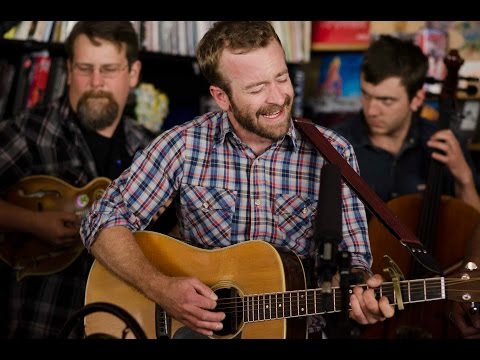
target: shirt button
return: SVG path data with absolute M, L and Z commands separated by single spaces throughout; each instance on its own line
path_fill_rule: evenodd
M 307 214 L 308 210 L 306 207 L 302 209 L 302 212 L 305 216 Z
M 255 204 L 257 207 L 260 206 L 260 200 L 255 200 Z
M 206 212 L 207 210 L 208 212 L 209 204 L 206 202 L 204 202 L 202 205 L 202 211 Z

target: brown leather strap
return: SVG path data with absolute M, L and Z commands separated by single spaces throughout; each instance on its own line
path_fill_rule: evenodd
M 326 159 L 326 160 L 339 166 L 343 179 L 348 185 L 357 195 L 364 204 L 381 222 L 407 249 L 417 261 L 430 271 L 438 274 L 442 274 L 442 270 L 438 263 L 426 250 L 423 245 L 411 230 L 404 226 L 386 205 L 384 201 L 378 196 L 362 177 L 360 177 L 350 165 L 336 150 L 317 128 L 314 123 L 310 120 L 302 118 L 295 118 L 294 123 L 297 127 L 312 143 L 317 149 Z

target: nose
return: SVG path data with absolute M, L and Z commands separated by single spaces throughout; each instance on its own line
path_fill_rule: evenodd
M 362 104 L 365 113 L 368 115 L 376 115 L 379 113 L 379 109 L 378 102 L 374 99 L 363 99 L 363 106 Z
M 94 69 L 90 76 L 91 85 L 95 88 L 103 86 L 105 81 L 104 82 L 104 78 L 101 73 L 99 69 Z
M 268 95 L 267 102 L 273 104 L 283 105 L 285 101 L 285 95 L 283 90 L 282 87 L 275 84 L 273 84 L 270 88 L 269 94 Z

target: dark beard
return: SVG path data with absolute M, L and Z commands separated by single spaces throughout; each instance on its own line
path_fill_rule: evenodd
M 283 138 L 287 132 L 289 128 L 289 123 L 286 124 L 285 128 L 280 134 L 276 134 L 268 129 L 262 128 L 257 126 L 255 120 L 251 118 L 249 114 L 240 110 L 233 101 L 234 100 L 230 99 L 231 104 L 232 112 L 239 124 L 245 129 L 261 137 L 269 139 L 275 141 L 279 140 Z M 292 99 L 287 95 L 285 101 L 282 107 L 276 105 L 272 105 L 261 108 L 256 114 L 257 117 L 264 114 L 267 114 L 282 110 L 282 108 L 287 109 L 290 105 L 291 107 Z M 290 111 L 290 118 L 291 116 L 291 109 Z
M 113 124 L 118 114 L 119 106 L 113 97 L 111 93 L 104 91 L 88 91 L 83 94 L 79 100 L 77 108 L 77 114 L 82 125 L 91 130 L 95 131 L 104 129 Z M 107 99 L 107 104 L 95 104 L 95 99 Z

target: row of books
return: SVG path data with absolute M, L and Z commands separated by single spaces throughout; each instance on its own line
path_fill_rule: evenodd
M 77 21 L 21 21 L 4 34 L 4 39 L 22 40 L 20 41 L 31 40 L 41 42 L 57 42 L 61 43 L 65 41 L 66 38 Z
M 183 56 L 194 57 L 196 46 L 205 33 L 215 21 L 131 21 L 136 30 L 143 49 L 147 51 Z M 293 63 L 302 63 L 310 61 L 311 37 L 311 21 L 271 21 L 285 49 L 287 61 Z M 4 39 L 25 40 L 31 40 L 41 42 L 63 42 L 77 21 L 22 21 L 4 34 Z
M 47 103 L 63 95 L 66 87 L 66 83 L 67 75 L 66 71 L 65 58 L 61 56 L 51 57 L 47 51 L 34 52 L 26 53 L 21 57 L 19 66 L 15 66 L 11 64 L 5 59 L 0 59 L 0 119 L 17 114 L 25 109 L 30 108 L 36 105 Z
M 293 63 L 307 63 L 310 61 L 311 45 L 312 21 L 272 21 L 272 24 L 280 39 L 285 50 L 287 61 Z
M 144 50 L 149 51 L 184 56 L 194 57 L 196 46 L 208 29 L 213 25 L 214 21 L 145 21 L 140 24 L 134 24 L 140 31 L 140 36 Z M 282 43 L 285 50 L 287 61 L 293 63 L 302 63 L 309 62 L 310 58 L 311 30 L 311 21 L 271 21 Z

